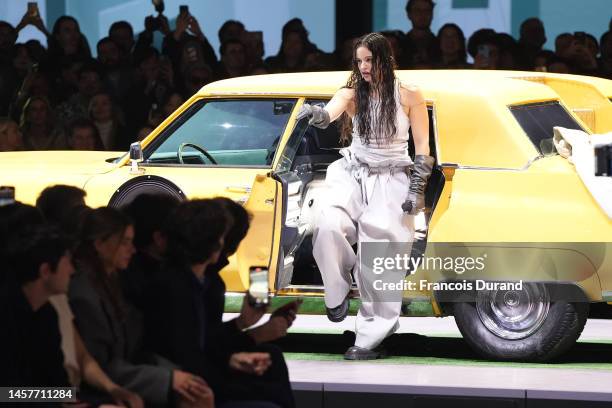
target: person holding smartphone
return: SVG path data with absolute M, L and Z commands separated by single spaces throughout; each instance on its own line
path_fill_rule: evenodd
M 294 403 L 285 362 L 279 349 L 263 343 L 283 336 L 295 317 L 297 303 L 274 313 L 263 329 L 246 330 L 263 316 L 265 309 L 255 308 L 244 302 L 241 317 L 224 323 L 222 319 L 224 304 L 225 286 L 217 272 L 226 264 L 228 254 L 234 251 L 248 226 L 233 217 L 219 199 L 198 199 L 179 204 L 168 217 L 164 234 L 167 241 L 166 260 L 157 279 L 152 285 L 145 302 L 145 323 L 150 349 L 191 372 L 204 378 L 215 394 L 215 402 L 221 406 L 232 401 L 249 401 L 272 402 L 283 407 L 293 407 Z

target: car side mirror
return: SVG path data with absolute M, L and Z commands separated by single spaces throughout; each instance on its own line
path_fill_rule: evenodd
M 133 174 L 140 174 L 145 173 L 143 169 L 139 168 L 139 163 L 141 163 L 144 159 L 141 143 L 139 142 L 135 142 L 130 145 L 129 153 L 131 166 L 130 173 Z

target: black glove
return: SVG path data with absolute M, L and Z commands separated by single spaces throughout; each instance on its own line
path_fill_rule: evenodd
M 431 156 L 421 155 L 415 155 L 414 166 L 410 176 L 410 185 L 407 199 L 402 205 L 402 210 L 410 215 L 415 215 L 420 211 L 424 209 L 425 205 L 424 194 L 427 183 L 432 171 L 435 159 Z
M 329 113 L 325 109 L 315 105 L 310 105 L 306 103 L 301 107 L 296 118 L 298 121 L 305 117 L 309 117 L 309 124 L 318 128 L 324 129 L 328 127 L 330 123 L 330 118 Z

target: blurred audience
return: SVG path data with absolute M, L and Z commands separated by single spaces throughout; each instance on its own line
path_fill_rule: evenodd
M 98 150 L 126 150 L 132 142 L 140 140 L 185 101 L 207 84 L 216 80 L 241 76 L 289 72 L 345 70 L 352 64 L 353 38 L 340 39 L 338 48 L 332 53 L 324 53 L 309 38 L 309 32 L 300 18 L 293 18 L 284 24 L 281 33 L 281 45 L 276 55 L 265 57 L 264 40 L 262 31 L 249 31 L 241 21 L 230 20 L 220 23 L 217 33 L 220 43 L 217 57 L 197 18 L 185 5 L 172 17 L 165 14 L 164 6 L 156 6 L 156 14 L 144 17 L 144 30 L 137 34 L 128 21 L 116 21 L 109 27 L 108 35 L 96 43 L 97 57 L 92 59 L 88 43 L 76 19 L 65 15 L 58 18 L 49 33 L 41 16 L 28 10 L 16 26 L 0 20 L 0 117 L 7 116 L 20 123 L 24 150 L 61 149 L 92 149 L 91 134 L 84 137 L 83 144 L 73 137 L 72 124 L 86 118 L 93 120 L 103 144 L 92 143 Z M 435 35 L 431 29 L 436 3 L 432 0 L 405 0 L 405 14 L 411 25 L 409 31 L 389 30 L 381 32 L 389 41 L 397 67 L 401 69 L 488 69 L 541 71 L 589 75 L 612 78 L 612 37 L 609 30 L 598 39 L 586 32 L 563 33 L 556 38 L 554 53 L 543 48 L 547 38 L 543 22 L 537 18 L 529 18 L 522 22 L 518 40 L 506 33 L 498 33 L 489 28 L 477 29 L 467 41 L 461 27 L 453 23 L 445 23 Z M 27 26 L 33 26 L 47 37 L 48 49 L 35 39 L 16 44 L 18 33 Z M 0 150 L 18 149 L 17 136 L 11 124 L 11 142 L 0 146 Z M 156 32 L 162 35 L 162 43 L 159 49 L 153 46 Z M 90 133 L 85 126 L 79 125 L 78 132 Z

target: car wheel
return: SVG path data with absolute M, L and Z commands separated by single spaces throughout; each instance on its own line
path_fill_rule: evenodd
M 485 290 L 479 291 L 474 302 L 462 302 L 454 304 L 454 318 L 466 342 L 477 352 L 487 358 L 498 360 L 527 361 L 544 361 L 554 358 L 567 350 L 575 343 L 583 329 L 588 316 L 589 304 L 585 302 L 574 303 L 561 300 L 550 301 L 550 288 L 540 283 L 524 283 L 522 291 L 510 290 Z

